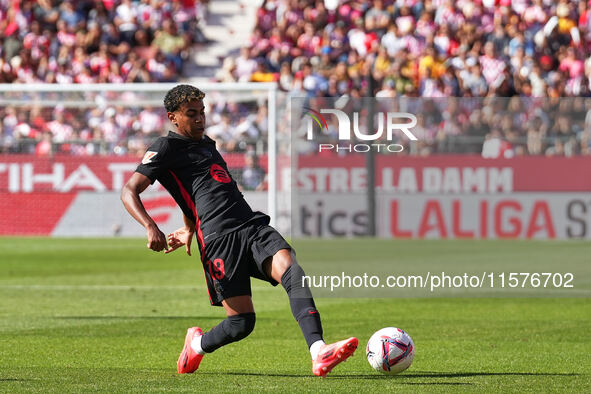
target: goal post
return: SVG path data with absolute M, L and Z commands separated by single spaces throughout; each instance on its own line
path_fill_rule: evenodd
M 15 124 L 10 130 L 4 130 L 0 142 L 0 195 L 1 201 L 18 200 L 21 193 L 77 191 L 76 185 L 69 189 L 66 183 L 71 175 L 67 162 L 63 167 L 56 157 L 63 161 L 71 159 L 90 170 L 88 177 L 95 177 L 104 187 L 96 186 L 95 191 L 115 191 L 120 182 L 121 173 L 117 173 L 107 180 L 97 172 L 98 164 L 84 164 L 86 160 L 92 162 L 109 156 L 116 157 L 119 164 L 108 164 L 109 168 L 124 168 L 128 171 L 131 165 L 119 163 L 126 153 L 130 162 L 137 159 L 138 152 L 119 148 L 116 141 L 92 139 L 93 128 L 101 128 L 96 119 L 106 119 L 120 112 L 130 114 L 134 119 L 133 127 L 142 122 L 149 124 L 149 120 L 138 120 L 141 111 L 147 107 L 156 115 L 157 123 L 162 126 L 157 130 L 134 130 L 134 139 L 142 138 L 143 147 L 166 130 L 169 125 L 163 105 L 163 99 L 166 92 L 181 83 L 135 83 L 123 84 L 0 84 L 0 114 L 14 116 Z M 265 193 L 267 202 L 261 208 L 260 197 L 257 209 L 265 210 L 271 218 L 271 225 L 277 225 L 279 189 L 278 144 L 290 144 L 288 132 L 278 137 L 278 117 L 286 111 L 277 107 L 285 101 L 285 94 L 279 91 L 276 83 L 231 83 L 193 82 L 189 81 L 184 83 L 192 84 L 205 92 L 207 127 L 216 125 L 222 117 L 231 117 L 247 130 L 236 131 L 233 151 L 222 152 L 230 168 L 235 167 L 234 177 L 240 178 L 239 171 L 249 150 L 258 157 L 266 157 L 266 163 L 260 163 L 266 171 L 264 192 L 244 192 L 248 195 Z M 35 129 L 32 112 L 39 114 L 47 126 L 61 112 L 68 114 L 64 121 L 74 128 L 71 139 L 51 138 L 51 147 L 45 158 L 48 163 L 36 165 L 39 161 L 38 147 L 48 133 Z M 10 223 L 0 224 L 0 234 L 10 234 Z M 289 154 L 289 148 L 282 148 L 282 154 Z M 5 208 L 13 207 L 16 203 L 6 203 Z M 266 112 L 266 124 L 260 120 Z M 80 191 L 88 191 L 89 187 L 80 187 Z M 126 130 L 119 130 L 125 139 Z M 74 173 L 79 167 L 76 163 L 73 168 Z M 28 125 L 20 127 L 22 120 Z M 16 229 L 12 234 L 22 233 Z M 32 158 L 36 160 L 29 166 Z

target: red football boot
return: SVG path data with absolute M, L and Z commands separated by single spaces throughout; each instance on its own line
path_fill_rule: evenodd
M 321 348 L 319 353 L 313 363 L 313 371 L 314 375 L 324 377 L 337 365 L 352 356 L 358 345 L 358 338 L 353 337 L 334 343 L 325 345 Z
M 192 373 L 197 370 L 202 359 L 203 355 L 196 353 L 191 347 L 191 343 L 194 337 L 203 335 L 202 330 L 198 327 L 192 327 L 187 330 L 184 347 L 179 357 L 177 364 L 177 369 L 179 374 L 188 373 Z

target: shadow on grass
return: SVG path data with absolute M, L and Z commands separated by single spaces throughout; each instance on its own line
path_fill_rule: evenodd
M 580 374 L 574 373 L 545 373 L 523 372 L 501 372 L 497 373 L 491 372 L 456 372 L 417 371 L 414 373 L 405 373 L 398 375 L 366 374 L 329 374 L 327 378 L 334 379 L 371 379 L 375 380 L 388 379 L 402 379 L 425 378 L 454 378 L 488 376 L 580 376 Z M 302 378 L 314 378 L 309 374 L 292 374 L 270 373 L 244 372 L 223 372 L 227 375 L 244 376 L 277 377 Z M 461 382 L 399 382 L 402 384 L 428 384 L 469 385 L 473 383 Z M 199 374 L 216 374 L 218 373 L 202 372 Z
M 574 373 L 547 373 L 525 372 L 497 372 L 499 373 L 491 372 L 456 372 L 458 373 L 450 372 L 422 371 L 416 371 L 411 373 L 398 375 L 401 377 L 406 378 L 420 377 L 421 378 L 445 378 L 464 377 L 487 376 L 580 376 L 580 374 Z
M 29 382 L 34 381 L 37 379 L 32 379 L 14 378 L 0 378 L 0 382 Z

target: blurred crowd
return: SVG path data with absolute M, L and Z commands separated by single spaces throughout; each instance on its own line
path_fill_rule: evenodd
M 107 103 L 91 108 L 66 107 L 59 105 L 54 107 L 41 105 L 0 107 L 0 153 L 20 153 L 35 154 L 41 156 L 59 154 L 88 155 L 97 154 L 136 155 L 141 156 L 149 145 L 170 126 L 164 109 L 161 105 L 147 106 L 111 105 Z M 265 143 L 267 134 L 267 108 L 252 102 L 217 101 L 206 109 L 209 126 L 205 133 L 218 141 L 218 148 L 223 152 L 255 153 L 263 150 L 256 145 Z M 125 102 L 135 102 L 143 100 L 141 95 L 128 93 Z
M 171 82 L 182 78 L 183 66 L 191 46 L 208 41 L 200 30 L 198 23 L 206 9 L 207 1 L 201 0 L 76 0 L 0 0 L 0 83 L 82 83 Z
M 66 108 L 59 105 L 54 108 L 37 106 L 28 107 L 10 106 L 0 109 L 2 136 L 0 146 L 3 152 L 34 154 L 38 156 L 49 156 L 55 154 L 89 155 L 98 154 L 143 154 L 149 142 L 161 134 L 164 126 L 165 112 L 160 108 L 146 107 L 140 110 L 122 107 L 113 107 L 89 109 L 81 108 Z
M 218 82 L 277 82 L 288 97 L 327 98 L 346 96 L 389 98 L 404 97 L 448 99 L 453 96 L 467 99 L 445 108 L 426 100 L 437 110 L 417 109 L 419 143 L 404 146 L 406 154 L 474 153 L 489 157 L 510 157 L 523 154 L 569 155 L 588 154 L 591 125 L 587 100 L 551 101 L 560 97 L 591 97 L 591 2 L 559 0 L 262 0 L 250 40 L 237 56 L 227 56 L 215 77 Z M 193 45 L 209 42 L 198 26 L 207 13 L 208 0 L 0 0 L 0 82 L 33 83 L 155 82 L 181 80 L 188 52 Z M 141 154 L 149 143 L 167 127 L 165 113 L 161 106 L 141 108 L 110 104 L 95 109 L 8 105 L 0 106 L 0 152 L 94 154 Z M 268 130 L 266 103 L 258 101 L 228 102 L 222 93 L 208 109 L 208 135 L 217 140 L 222 152 L 263 152 Z M 469 98 L 512 97 L 509 101 L 480 108 L 470 104 Z M 289 138 L 290 119 L 281 113 L 278 126 Z M 547 97 L 550 101 L 533 104 L 525 99 Z
M 555 98 L 537 98 L 513 96 L 509 98 L 414 98 L 399 100 L 378 100 L 375 106 L 374 131 L 379 129 L 379 123 L 385 124 L 387 112 L 408 112 L 416 115 L 417 123 L 410 131 L 419 139 L 412 143 L 402 132 L 392 133 L 393 141 L 386 140 L 386 131 L 379 140 L 370 142 L 353 139 L 352 143 L 400 144 L 405 148 L 400 154 L 423 156 L 434 154 L 464 153 L 481 155 L 486 158 L 509 158 L 526 155 L 564 156 L 591 155 L 591 98 L 577 97 Z M 337 108 L 346 113 L 359 113 L 359 130 L 367 130 L 367 103 L 361 105 L 359 100 L 337 101 L 330 98 L 315 98 L 308 100 L 306 105 L 312 108 Z M 312 143 L 300 144 L 300 151 L 318 154 L 318 143 L 346 146 L 349 141 L 339 141 L 338 136 L 338 123 L 335 116 L 325 116 L 328 128 L 324 131 L 314 133 L 316 140 Z M 301 136 L 307 131 L 306 115 L 299 125 Z M 349 154 L 346 148 L 337 152 L 342 155 Z M 327 154 L 337 154 L 333 148 Z
M 591 70 L 591 10 L 587 1 L 545 0 L 264 0 L 257 14 L 257 22 L 249 43 L 237 58 L 228 59 L 217 76 L 220 81 L 278 81 L 284 90 L 300 92 L 309 96 L 362 96 L 395 97 L 400 95 L 430 97 L 450 97 L 512 96 L 555 97 L 589 95 Z
M 293 95 L 311 98 L 348 96 L 353 98 L 366 97 L 390 98 L 403 97 L 443 98 L 450 97 L 591 97 L 591 1 L 514 0 L 264 0 L 257 14 L 257 22 L 249 43 L 236 58 L 227 59 L 217 76 L 219 81 L 277 81 L 282 89 Z M 547 104 L 529 109 L 522 101 L 513 100 L 510 105 L 530 113 L 501 117 L 485 110 L 468 113 L 455 109 L 446 109 L 436 116 L 427 116 L 424 107 L 417 111 L 422 139 L 404 152 L 415 154 L 471 152 L 493 157 L 526 154 L 570 155 L 591 153 L 588 146 L 591 123 L 585 121 L 586 105 L 578 101 L 579 122 L 574 122 L 567 104 L 545 112 Z M 507 114 L 512 110 L 504 108 L 502 113 Z

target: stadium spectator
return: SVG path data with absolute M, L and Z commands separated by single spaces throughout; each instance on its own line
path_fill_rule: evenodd
M 138 17 L 137 8 L 132 4 L 131 0 L 121 0 L 121 4 L 118 5 L 115 10 L 114 21 L 117 28 L 121 35 L 121 39 L 131 45 L 134 43 L 134 33 L 137 29 L 137 23 Z
M 138 55 L 132 52 L 129 56 L 128 60 L 121 66 L 121 74 L 123 78 L 126 82 L 151 82 L 151 77 L 146 67 L 145 68 L 146 61 L 141 59 L 140 59 Z
M 245 166 L 239 178 L 240 180 L 240 185 L 243 190 L 264 190 L 265 184 L 265 173 L 264 169 L 259 166 L 258 162 L 258 158 L 254 152 L 250 152 L 245 155 Z
M 220 150 L 226 152 L 233 150 L 232 146 L 236 143 L 233 141 L 234 131 L 234 127 L 231 123 L 230 117 L 228 114 L 222 113 L 221 115 L 217 115 L 213 117 L 211 125 L 207 127 L 206 134 L 216 141 L 220 141 Z
M 74 132 L 72 126 L 65 120 L 64 113 L 64 108 L 58 107 L 54 112 L 53 120 L 48 123 L 47 126 L 48 131 L 52 134 L 52 141 L 60 143 L 65 142 L 73 138 Z
M 383 0 L 372 2 L 358 0 L 340 1 L 337 8 L 326 9 L 323 1 L 309 0 L 293 1 L 264 1 L 257 13 L 257 21 L 251 40 L 252 49 L 243 51 L 237 61 L 236 80 L 251 80 L 257 63 L 290 64 L 293 76 L 300 71 L 325 77 L 336 71 L 340 62 L 349 60 L 348 77 L 361 95 L 375 95 L 386 78 L 394 80 L 399 94 L 430 96 L 502 96 L 507 94 L 549 96 L 558 94 L 575 96 L 588 91 L 590 73 L 585 69 L 583 61 L 589 53 L 586 37 L 591 34 L 589 12 L 586 2 L 571 3 L 565 0 L 554 3 L 542 0 L 503 2 L 412 1 L 406 2 Z M 369 93 L 362 79 L 367 77 L 357 58 L 369 63 L 377 82 L 375 91 Z M 330 83 L 314 84 L 312 89 L 304 87 L 308 93 L 328 95 Z M 280 83 L 285 88 L 294 89 L 301 85 Z M 301 63 L 310 63 L 311 70 L 302 70 Z M 342 95 L 342 89 L 333 89 L 331 94 Z M 568 56 L 562 55 L 568 47 Z
M 51 139 L 51 134 L 47 132 L 42 134 L 42 137 L 40 142 L 36 145 L 35 150 L 35 155 L 38 156 L 48 156 L 50 155 L 52 150 Z
M 22 1 L 0 1 L 0 82 L 39 83 L 147 82 L 172 81 L 182 77 L 182 67 L 190 45 L 195 42 L 208 42 L 199 29 L 196 19 L 204 14 L 204 5 L 193 0 L 168 2 L 160 0 L 115 0 L 111 1 L 95 0 L 76 1 L 68 0 L 22 0 Z M 176 69 L 170 73 L 155 72 L 147 78 L 145 73 L 134 72 L 129 79 L 120 67 L 135 53 L 147 61 L 155 54 L 157 49 L 161 50 L 166 60 L 174 63 Z M 99 62 L 101 66 L 89 65 L 90 61 Z M 69 66 L 75 60 L 76 68 Z
M 162 118 L 161 113 L 157 113 L 154 108 L 148 107 L 140 112 L 138 116 L 138 128 L 143 134 L 153 136 L 157 136 L 161 131 L 164 125 L 164 122 Z
M 255 59 L 250 58 L 250 53 L 249 48 L 241 48 L 241 55 L 236 59 L 235 64 L 235 68 L 234 75 L 238 81 L 249 81 L 252 75 L 255 71 L 257 67 L 257 63 Z
M 74 1 L 70 0 L 66 0 L 61 4 L 60 9 L 60 14 L 59 19 L 66 23 L 67 27 L 70 31 L 77 31 L 83 27 L 84 23 L 84 17 L 79 11 L 75 9 L 74 5 Z M 25 4 L 30 4 L 29 2 Z
M 490 134 L 486 135 L 485 141 L 482 148 L 482 157 L 487 158 L 512 158 L 514 153 L 511 146 L 507 141 L 502 138 L 500 131 L 495 129 Z
M 178 71 L 182 70 L 183 60 L 187 55 L 185 51 L 189 48 L 184 37 L 178 34 L 176 26 L 171 20 L 168 19 L 163 21 L 162 29 L 155 32 L 155 37 L 152 44 L 158 50 L 163 53 L 166 59 L 172 62 Z

